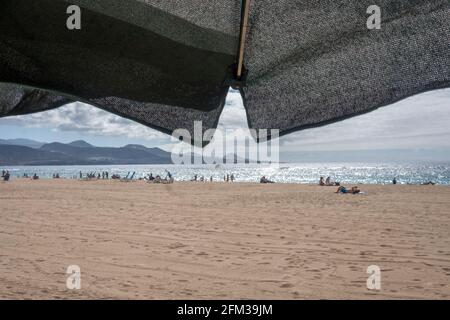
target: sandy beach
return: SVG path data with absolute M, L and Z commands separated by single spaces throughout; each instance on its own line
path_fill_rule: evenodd
M 172 185 L 159 185 L 140 182 L 55 180 L 36 181 L 16 179 L 8 183 L 0 183 L 0 298 L 5 299 L 114 299 L 392 299 L 409 298 L 450 299 L 450 187 L 441 186 L 365 185 L 359 187 L 367 193 L 361 195 L 339 195 L 334 193 L 336 188 L 287 184 L 176 183 Z M 373 291 L 366 288 L 368 265 L 378 265 L 381 269 L 381 290 Z M 78 265 L 81 269 L 81 290 L 68 290 L 66 286 L 68 265 Z

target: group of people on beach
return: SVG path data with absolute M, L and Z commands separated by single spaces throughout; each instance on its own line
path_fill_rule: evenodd
M 100 180 L 101 179 L 106 180 L 104 179 L 109 179 L 109 172 L 105 171 L 100 173 L 94 172 L 89 172 L 85 174 L 86 179 L 96 179 Z M 79 171 L 79 179 L 83 179 L 84 175 L 83 175 L 82 171 Z
M 235 181 L 235 177 L 234 174 L 230 174 L 226 173 L 228 174 L 224 175 L 223 180 L 225 182 L 233 182 Z
M 340 194 L 358 194 L 362 193 L 359 187 L 355 186 L 351 188 L 347 188 L 343 186 L 340 186 L 340 184 L 334 184 L 340 187 L 336 190 L 336 193 Z M 323 176 L 322 178 L 321 176 L 319 185 L 331 185 L 327 183 L 329 178 L 328 177 L 324 184 L 322 184 L 323 180 Z M 431 181 L 427 181 L 429 182 L 422 183 L 421 185 L 435 185 L 435 183 Z M 392 181 L 392 184 L 395 185 L 399 182 L 398 181 L 397 177 L 394 177 Z
M 174 182 L 174 179 L 172 173 L 166 169 L 166 174 L 165 178 L 163 178 L 159 175 L 153 176 L 153 173 L 151 173 L 144 177 L 144 180 L 147 180 L 147 182 L 152 183 L 161 183 L 166 184 L 170 183 L 170 184 Z
M 335 182 L 331 181 L 331 177 L 329 175 L 325 180 L 323 176 L 321 176 L 319 180 L 319 185 L 322 186 L 340 186 L 340 182 Z
M 341 194 L 357 194 L 361 193 L 361 191 L 358 186 L 354 186 L 350 188 L 344 187 L 346 186 L 341 186 L 340 182 L 332 181 L 331 182 L 331 177 L 329 176 L 325 179 L 322 175 L 319 180 L 319 186 L 338 186 L 338 190 L 334 193 Z
M 435 185 L 436 183 L 430 180 L 431 181 L 428 181 L 420 184 L 423 185 Z M 394 177 L 393 181 L 392 179 L 392 184 L 395 185 L 399 182 L 398 181 L 397 177 Z
M 31 176 L 31 180 L 39 180 L 40 177 L 35 173 Z M 30 175 L 29 177 L 28 173 L 24 173 L 22 177 L 22 178 L 26 179 L 30 179 Z M 54 178 L 58 177 L 59 179 L 59 174 L 53 174 L 53 178 Z
M 203 176 L 201 176 L 199 177 L 196 173 L 193 178 L 189 181 L 194 182 L 206 182 L 209 180 Z M 234 174 L 228 174 L 224 175 L 223 180 L 225 182 L 234 182 L 235 180 L 235 178 Z M 209 181 L 210 182 L 214 182 L 214 180 L 213 176 L 210 176 Z
M 31 179 L 32 180 L 39 180 L 40 177 L 35 173 L 31 176 Z M 24 173 L 23 178 L 28 179 L 30 178 L 30 176 L 26 173 Z M 56 176 L 54 173 L 53 178 L 56 178 Z M 59 173 L 57 176 L 59 177 Z
M 11 175 L 9 171 L 7 170 L 2 170 L 2 174 L 1 177 L 3 181 L 9 181 L 11 177 Z M 38 180 L 39 178 L 39 177 L 35 172 L 31 178 L 33 180 Z M 23 178 L 29 178 L 28 174 L 24 173 Z
M 162 179 L 160 175 L 153 176 L 153 173 L 151 173 L 145 177 L 144 178 L 144 179 L 149 181 L 150 182 L 155 182 L 157 183 L 161 181 Z
M 325 179 L 322 175 L 319 180 L 319 186 L 338 186 L 336 193 L 344 193 L 357 194 L 361 192 L 357 186 L 351 188 L 347 188 L 341 185 L 340 182 L 332 181 L 330 175 Z M 160 183 L 173 183 L 174 179 L 171 173 L 166 169 L 166 175 L 164 179 L 159 175 L 153 176 L 153 173 L 148 174 L 143 178 L 139 178 L 149 182 Z M 89 172 L 84 175 L 81 170 L 79 173 L 79 179 L 110 179 L 110 174 L 106 171 L 100 173 L 94 172 Z M 207 182 L 208 180 L 213 183 L 214 179 L 212 175 L 209 179 L 202 176 L 199 177 L 196 173 L 190 181 L 197 182 Z M 117 174 L 111 175 L 111 179 L 126 180 L 133 180 L 135 175 L 135 171 L 131 177 L 129 172 L 125 178 L 121 178 L 121 176 Z M 11 178 L 11 173 L 7 170 L 2 170 L 1 175 L 1 181 L 9 181 Z M 223 178 L 223 182 L 234 182 L 236 179 L 233 173 L 229 174 L 227 173 Z M 263 175 L 260 179 L 260 183 L 265 184 L 276 183 L 268 179 Z M 391 184 L 395 185 L 398 184 L 398 177 L 394 177 Z M 52 177 L 55 179 L 60 179 L 60 174 L 55 172 Z M 35 173 L 31 177 L 32 180 L 38 180 L 39 176 Z M 431 181 L 420 184 L 423 185 L 436 185 Z M 30 178 L 29 174 L 24 173 L 22 178 Z

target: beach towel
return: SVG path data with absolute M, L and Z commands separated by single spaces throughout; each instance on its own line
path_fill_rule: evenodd
M 307 0 L 251 1 L 243 61 L 246 72 L 240 80 L 235 75 L 239 44 L 243 3 L 239 0 L 95 0 L 2 0 L 0 14 L 0 116 L 20 115 L 57 108 L 71 101 L 81 101 L 170 134 L 177 128 L 188 129 L 193 137 L 194 121 L 202 121 L 202 130 L 216 127 L 231 85 L 238 87 L 242 95 L 250 129 L 279 129 L 281 135 L 298 130 L 326 124 L 366 112 L 418 93 L 450 86 L 450 0 L 376 0 L 382 16 L 379 30 L 367 28 L 374 0 L 319 1 Z M 81 29 L 68 29 L 66 25 L 71 12 L 66 9 L 74 4 L 81 8 Z

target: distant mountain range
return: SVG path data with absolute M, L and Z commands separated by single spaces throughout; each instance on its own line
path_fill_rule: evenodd
M 75 141 L 66 144 L 57 142 L 51 143 L 40 142 L 28 139 L 0 139 L 0 165 L 4 166 L 21 165 L 98 165 L 121 164 L 172 164 L 171 153 L 158 148 L 148 148 L 144 146 L 132 144 L 117 148 L 109 147 L 96 147 L 82 140 Z M 329 151 L 310 151 L 280 152 L 280 163 L 338 162 L 409 162 L 450 162 L 450 150 L 351 150 Z M 248 161 L 235 157 L 235 161 L 243 163 Z M 192 155 L 192 163 L 194 163 Z
M 20 139 L 4 140 L 0 139 L 0 165 L 99 165 L 122 164 L 172 164 L 171 154 L 159 148 L 150 148 L 140 145 L 129 145 L 117 148 L 109 147 L 96 147 L 82 140 L 76 141 L 66 144 L 57 142 L 49 143 L 41 143 L 36 141 L 25 139 Z
M 0 139 L 0 145 L 11 145 L 26 146 L 32 148 L 39 148 L 46 143 L 42 142 L 40 142 L 28 139 L 24 139 L 18 138 L 20 139 L 10 139 L 4 140 L 6 139 Z
M 12 139 L 6 140 L 0 139 L 0 165 L 27 165 L 31 166 L 36 165 L 97 165 L 126 164 L 172 164 L 171 153 L 158 148 L 148 148 L 142 145 L 130 144 L 120 148 L 110 147 L 97 147 L 90 144 L 83 140 L 79 140 L 68 143 L 61 143 L 57 142 L 49 143 L 45 143 L 27 139 Z M 234 161 L 240 163 L 249 162 L 234 155 Z M 191 162 L 194 163 L 194 154 L 191 154 Z M 232 160 L 233 155 L 229 156 Z

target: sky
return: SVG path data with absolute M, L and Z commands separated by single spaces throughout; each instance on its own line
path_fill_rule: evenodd
M 355 150 L 404 149 L 450 150 L 450 88 L 423 93 L 363 115 L 325 126 L 293 133 L 280 138 L 280 149 L 283 153 L 294 155 L 299 152 L 316 151 Z M 81 139 L 98 146 L 122 146 L 128 144 L 140 144 L 149 147 L 160 146 L 166 148 L 171 142 L 171 137 L 137 123 L 82 103 L 73 103 L 57 109 L 35 114 L 0 119 L 0 139 L 26 138 L 44 142 L 56 141 L 65 143 Z M 238 92 L 231 90 L 219 122 L 219 128 L 239 130 L 247 128 L 247 121 L 241 98 Z

